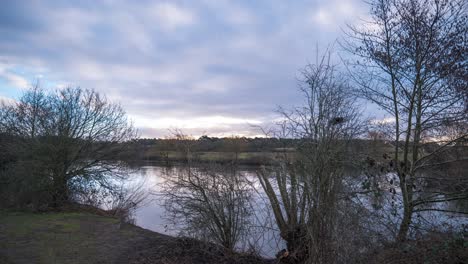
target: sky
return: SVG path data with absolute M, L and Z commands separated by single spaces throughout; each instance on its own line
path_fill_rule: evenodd
M 314 61 L 317 53 L 341 38 L 347 23 L 356 23 L 368 13 L 367 7 L 362 0 L 313 0 L 309 1 L 255 0 L 234 1 L 212 0 L 186 1 L 101 1 L 3 0 L 0 9 L 0 100 L 12 100 L 19 99 L 22 92 L 36 82 L 46 89 L 60 89 L 69 86 L 95 89 L 112 101 L 121 104 L 143 137 L 164 137 L 176 128 L 194 136 L 206 134 L 210 136 L 262 136 L 261 127 L 267 127 L 277 116 L 274 109 L 300 104 L 302 99 L 298 89 L 301 68 Z

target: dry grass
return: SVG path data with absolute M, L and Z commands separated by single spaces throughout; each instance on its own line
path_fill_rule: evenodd
M 468 238 L 462 234 L 447 234 L 435 233 L 422 238 L 422 239 L 409 241 L 401 246 L 388 247 L 378 252 L 371 257 L 369 263 L 392 264 L 437 264 L 441 263 L 448 264 L 461 264 L 468 263 Z

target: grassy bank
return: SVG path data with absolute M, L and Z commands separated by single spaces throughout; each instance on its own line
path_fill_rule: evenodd
M 86 212 L 65 212 L 35 213 L 0 211 L 0 263 L 10 264 L 15 263 L 101 263 L 175 263 L 180 264 L 187 263 L 267 263 L 266 261 L 255 257 L 226 252 L 216 246 L 185 238 L 176 238 L 157 233 L 128 224 L 121 224 L 118 219 Z

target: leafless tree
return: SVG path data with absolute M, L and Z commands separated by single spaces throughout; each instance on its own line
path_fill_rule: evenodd
M 178 153 L 182 154 L 182 160 L 186 163 L 184 164 L 189 165 L 191 164 L 194 157 L 193 156 L 193 147 L 195 146 L 196 142 L 194 137 L 190 135 L 185 134 L 179 129 L 173 129 L 171 132 L 173 136 L 171 139 L 175 142 L 175 147 Z
M 122 163 L 114 161 L 127 147 L 126 143 L 136 136 L 135 131 L 127 119 L 124 111 L 119 105 L 113 104 L 95 91 L 78 88 L 68 88 L 48 93 L 37 86 L 27 92 L 14 104 L 1 106 L 0 131 L 12 139 L 7 142 L 3 142 L 2 149 L 14 155 L 15 159 L 13 172 L 17 181 L 22 181 L 23 186 L 32 184 L 26 180 L 29 168 L 34 173 L 33 180 L 40 184 L 40 188 L 42 195 L 50 196 L 47 200 L 47 205 L 58 206 L 69 201 L 75 192 L 80 192 L 86 186 L 105 186 L 111 189 L 112 183 L 108 176 L 112 175 L 118 177 Z
M 181 234 L 190 236 L 216 243 L 230 250 L 234 250 L 240 241 L 244 242 L 249 226 L 250 217 L 252 212 L 249 208 L 252 193 L 251 184 L 243 175 L 239 174 L 237 164 L 233 163 L 227 165 L 202 163 L 194 164 L 189 157 L 176 176 L 170 174 L 165 177 L 159 194 L 163 199 L 163 205 L 166 210 L 166 218 L 172 226 L 181 230 Z M 178 138 L 182 141 L 182 149 L 190 155 L 190 147 L 187 143 L 187 136 L 179 134 Z
M 467 92 L 467 51 L 468 17 L 466 1 L 460 0 L 373 0 L 369 2 L 371 10 L 370 20 L 359 26 L 350 26 L 347 39 L 343 40 L 343 47 L 356 56 L 358 61 L 347 61 L 351 76 L 359 88 L 358 92 L 362 97 L 374 102 L 394 118 L 392 139 L 394 146 L 392 168 L 398 176 L 403 204 L 403 210 L 397 240 L 405 241 L 415 212 L 439 210 L 426 205 L 441 203 L 453 199 L 468 199 L 465 188 L 444 192 L 442 188 L 432 191 L 425 187 L 431 180 L 427 171 L 443 155 L 443 163 L 455 161 L 446 154 L 455 150 L 451 146 L 466 142 L 468 133 L 465 129 L 454 135 L 449 136 L 439 129 L 445 125 L 463 124 L 466 129 L 467 117 L 466 113 Z M 466 185 L 467 177 L 454 180 L 431 179 L 448 187 L 453 184 L 459 186 Z
M 288 258 L 298 262 L 307 261 L 311 263 L 335 263 L 336 252 L 337 224 L 340 195 L 343 186 L 344 170 L 350 160 L 349 149 L 349 141 L 362 133 L 362 122 L 354 99 L 349 93 L 350 89 L 346 80 L 340 77 L 337 67 L 331 63 L 331 54 L 327 53 L 323 56 L 317 58 L 316 64 L 308 65 L 303 72 L 304 81 L 301 90 L 305 100 L 304 104 L 289 111 L 280 109 L 283 120 L 280 125 L 280 138 L 290 137 L 298 139 L 295 155 L 285 153 L 271 169 L 265 168 L 257 174 L 260 183 L 268 197 L 282 238 L 286 241 L 288 249 Z

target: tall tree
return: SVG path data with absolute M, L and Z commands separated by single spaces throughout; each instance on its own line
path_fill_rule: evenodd
M 392 167 L 398 176 L 403 204 L 403 211 L 397 241 L 405 241 L 415 212 L 434 210 L 427 204 L 442 202 L 452 199 L 466 199 L 467 195 L 457 187 L 455 191 L 440 190 L 431 192 L 424 188 L 429 179 L 424 177 L 427 170 L 442 153 L 447 154 L 455 150 L 451 146 L 467 141 L 467 131 L 462 131 L 455 137 L 446 137 L 439 128 L 445 125 L 459 125 L 467 122 L 466 104 L 468 96 L 466 89 L 468 84 L 467 67 L 467 42 L 468 26 L 466 1 L 460 0 L 369 0 L 371 10 L 369 22 L 363 25 L 351 26 L 343 46 L 357 57 L 357 61 L 348 63 L 352 78 L 356 81 L 359 93 L 362 97 L 374 102 L 394 118 L 393 134 L 394 146 Z M 460 186 L 459 181 L 464 179 L 456 179 L 446 185 L 454 184 Z M 428 142 L 437 143 L 437 148 L 430 148 Z M 436 181 L 440 183 L 442 179 L 431 179 Z M 448 157 L 444 162 L 452 161 Z
M 304 100 L 304 104 L 289 110 L 279 109 L 283 120 L 278 138 L 296 138 L 296 151 L 294 155 L 287 152 L 277 160 L 277 164 L 270 169 L 266 168 L 258 173 L 258 179 L 269 200 L 281 237 L 286 241 L 289 253 L 289 258 L 299 263 L 306 261 L 313 263 L 335 263 L 336 255 L 337 224 L 339 203 L 345 166 L 350 157 L 348 145 L 350 141 L 361 133 L 362 123 L 354 98 L 349 94 L 349 86 L 346 80 L 340 77 L 337 67 L 331 63 L 331 57 L 329 53 L 317 59 L 317 64 L 308 65 L 303 72 L 304 81 L 301 90 Z

